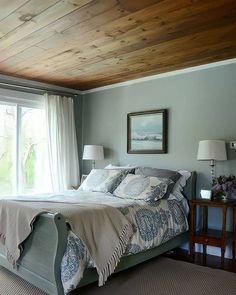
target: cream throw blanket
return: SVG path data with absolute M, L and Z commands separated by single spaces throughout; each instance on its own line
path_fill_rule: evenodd
M 20 246 L 23 241 L 28 237 L 32 230 L 32 226 L 35 219 L 42 212 L 61 213 L 69 224 L 73 232 L 80 237 L 88 251 L 96 267 L 99 277 L 99 286 L 103 285 L 107 279 L 109 275 L 113 273 L 115 268 L 124 252 L 133 233 L 132 227 L 126 218 L 120 211 L 113 207 L 107 205 L 90 203 L 79 203 L 71 204 L 52 202 L 14 201 L 0 200 L 0 240 L 5 246 L 7 253 L 7 258 L 14 267 L 21 254 Z

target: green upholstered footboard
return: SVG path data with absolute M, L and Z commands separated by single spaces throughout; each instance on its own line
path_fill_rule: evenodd
M 58 214 L 41 214 L 36 220 L 34 224 L 34 229 L 24 244 L 24 249 L 18 264 L 17 269 L 13 269 L 6 259 L 5 253 L 1 252 L 0 255 L 0 265 L 8 269 L 44 291 L 51 295 L 57 294 L 60 295 L 64 294 L 61 281 L 60 268 L 62 257 L 64 253 L 66 245 L 68 232 L 65 221 L 62 215 Z

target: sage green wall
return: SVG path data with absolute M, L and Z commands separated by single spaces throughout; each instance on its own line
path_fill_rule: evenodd
M 236 63 L 226 65 L 153 80 L 127 86 L 123 86 L 107 90 L 86 94 L 83 100 L 83 144 L 102 144 L 105 148 L 105 161 L 97 162 L 97 167 L 104 167 L 107 163 L 120 164 L 135 164 L 162 168 L 196 170 L 198 174 L 198 188 L 210 188 L 210 170 L 209 163 L 196 160 L 198 145 L 199 140 L 208 139 L 236 140 Z M 169 112 L 168 145 L 168 154 L 139 155 L 127 154 L 126 150 L 127 130 L 127 113 L 131 112 L 167 108 Z M 228 150 L 229 161 L 217 162 L 216 170 L 218 174 L 236 173 L 236 150 Z M 210 217 L 210 224 L 215 227 L 219 227 L 219 211 L 212 210 Z M 91 164 L 83 160 L 83 172 L 86 173 L 90 170 Z

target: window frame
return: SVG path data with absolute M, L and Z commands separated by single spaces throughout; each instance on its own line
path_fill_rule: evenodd
M 7 105 L 16 107 L 15 129 L 14 146 L 14 154 L 16 159 L 14 159 L 13 186 L 13 194 L 17 194 L 20 193 L 21 185 L 20 180 L 21 182 L 21 175 L 20 166 L 21 156 L 20 158 L 21 152 L 20 148 L 21 146 L 21 141 L 20 137 L 21 131 L 21 117 L 22 107 L 25 107 L 39 109 L 44 109 L 44 99 L 43 95 L 34 94 L 25 92 L 21 92 L 5 89 L 0 89 L 0 105 Z

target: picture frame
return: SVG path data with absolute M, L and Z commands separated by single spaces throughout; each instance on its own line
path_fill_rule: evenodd
M 158 110 L 154 110 L 138 112 L 135 112 L 127 114 L 127 153 L 134 154 L 162 154 L 167 153 L 167 146 L 168 132 L 167 128 L 168 118 L 168 109 L 160 109 Z

